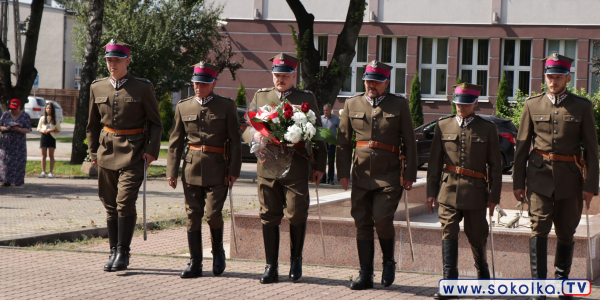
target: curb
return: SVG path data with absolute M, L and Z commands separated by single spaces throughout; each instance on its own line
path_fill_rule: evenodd
M 11 246 L 26 247 L 41 242 L 50 242 L 58 240 L 61 241 L 71 241 L 79 238 L 82 236 L 87 236 L 88 238 L 101 237 L 108 237 L 108 232 L 107 227 L 97 227 L 93 228 L 89 228 L 68 231 L 28 236 L 11 239 L 0 239 L 0 246 Z M 177 219 L 169 219 L 167 220 L 163 220 L 147 222 L 147 230 L 153 230 L 157 223 L 166 222 L 175 222 Z M 136 229 L 140 229 L 143 228 L 142 223 L 136 224 Z

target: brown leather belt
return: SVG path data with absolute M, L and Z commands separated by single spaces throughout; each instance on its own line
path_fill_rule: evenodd
M 395 146 L 388 145 L 380 142 L 372 141 L 357 141 L 356 143 L 356 147 L 368 147 L 373 148 L 386 150 L 392 152 L 396 154 L 399 154 L 400 152 L 399 148 Z
M 110 133 L 117 135 L 132 135 L 136 134 L 143 133 L 144 129 L 143 128 L 129 129 L 115 129 L 105 126 L 104 126 L 103 130 Z
M 205 152 L 218 153 L 223 154 L 225 150 L 224 148 L 219 147 L 215 147 L 204 145 L 191 145 L 190 143 L 189 148 L 191 150 L 196 150 Z
M 551 160 L 551 161 L 570 162 L 574 162 L 578 163 L 580 160 L 580 156 L 575 155 L 571 156 L 561 155 L 551 152 L 541 150 L 537 149 L 532 150 L 545 158 Z
M 446 164 L 445 169 L 451 172 L 458 174 L 476 178 L 485 178 L 485 174 L 480 172 L 469 170 L 467 169 Z

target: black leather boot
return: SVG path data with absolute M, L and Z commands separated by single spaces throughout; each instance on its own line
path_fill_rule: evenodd
M 530 237 L 530 266 L 532 275 L 532 279 L 547 279 L 547 238 L 537 237 Z M 530 300 L 545 300 L 547 296 L 533 296 L 527 299 Z
M 203 258 L 202 247 L 202 238 L 201 231 L 188 231 L 187 234 L 190 253 L 190 261 L 187 268 L 181 273 L 180 278 L 189 278 L 202 277 L 202 262 Z
M 443 264 L 443 279 L 457 279 L 459 274 L 457 266 L 458 260 L 458 241 L 449 239 L 442 240 Z M 432 296 L 436 299 L 455 299 L 459 297 L 455 296 L 444 296 L 437 292 Z
M 261 276 L 260 281 L 263 284 L 278 282 L 278 259 L 279 249 L 280 235 L 279 226 L 267 226 L 263 224 L 262 226 L 266 260 L 265 273 Z
M 223 247 L 223 227 L 216 229 L 211 228 L 210 230 L 212 239 L 212 244 L 213 266 L 213 274 L 216 276 L 221 275 L 224 271 L 226 267 L 226 260 L 225 251 Z
M 350 288 L 353 290 L 362 290 L 370 288 L 373 288 L 373 277 L 374 245 L 374 240 L 357 240 L 357 246 L 361 270 L 360 270 L 358 278 L 352 282 Z
M 290 258 L 291 265 L 290 267 L 289 278 L 294 282 L 298 281 L 302 276 L 302 253 L 305 239 L 307 222 L 298 225 L 294 225 L 290 224 L 291 260 Z
M 130 246 L 133 235 L 135 228 L 137 216 L 129 216 L 125 217 L 118 217 L 118 237 L 117 252 L 116 257 L 112 266 L 111 270 L 114 271 L 126 270 L 129 264 Z
M 477 279 L 490 279 L 490 275 L 489 268 L 487 261 L 487 240 L 482 246 L 478 248 L 471 246 L 472 251 L 475 263 L 474 265 L 477 270 Z
M 555 265 L 555 279 L 568 279 L 571 268 L 573 256 L 574 247 L 574 243 L 569 246 L 562 244 L 557 241 L 556 247 L 555 262 L 554 267 Z M 566 296 L 563 295 L 558 298 L 568 300 L 575 299 L 571 296 Z
M 394 238 L 390 239 L 380 239 L 379 240 L 382 252 L 383 260 L 383 271 L 382 276 L 381 283 L 384 287 L 388 287 L 394 282 L 395 278 L 395 269 L 396 263 L 394 259 L 394 252 L 395 240 Z
M 115 259 L 116 255 L 118 240 L 118 220 L 115 220 L 107 219 L 107 226 L 109 242 L 111 254 L 110 254 L 108 262 L 104 265 L 104 271 L 106 271 L 110 272 Z

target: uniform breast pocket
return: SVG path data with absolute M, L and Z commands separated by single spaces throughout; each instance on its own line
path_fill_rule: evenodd
M 103 115 L 107 113 L 109 109 L 108 97 L 103 97 L 95 97 L 94 101 L 95 105 L 97 105 L 99 111 L 101 115 Z
M 353 129 L 356 130 L 362 130 L 365 122 L 364 118 L 365 114 L 366 113 L 362 112 L 350 111 L 349 116 L 351 119 L 351 124 Z
M 470 140 L 471 149 L 475 151 L 485 151 L 487 145 L 485 137 L 476 136 L 472 136 L 471 135 Z
M 564 115 L 563 117 L 564 131 L 567 132 L 579 132 L 581 127 L 581 116 L 575 115 Z
M 383 112 L 384 121 L 382 125 L 385 127 L 386 126 L 390 126 L 399 125 L 399 120 L 400 120 L 398 111 L 392 111 L 390 112 Z
M 454 152 L 458 151 L 458 134 L 442 134 L 442 141 L 445 149 L 449 152 Z
M 549 114 L 534 114 L 532 119 L 535 124 L 536 131 L 549 133 L 550 131 L 550 125 L 551 121 L 550 116 Z
M 226 115 L 224 114 L 212 113 L 208 115 L 209 124 L 209 128 L 213 129 L 218 128 L 224 127 L 226 123 Z
M 187 133 L 188 132 L 194 132 L 198 131 L 198 116 L 195 114 L 191 115 L 182 115 L 181 118 L 184 124 Z

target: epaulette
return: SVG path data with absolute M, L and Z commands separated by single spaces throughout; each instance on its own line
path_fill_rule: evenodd
M 178 102 L 177 104 L 187 101 L 194 98 L 196 96 L 193 96 L 186 98 L 179 101 Z
M 399 93 L 390 93 L 390 94 L 400 98 L 402 98 L 406 99 L 407 98 L 403 95 Z
M 104 78 L 100 78 L 93 81 L 92 84 L 94 84 L 94 83 L 108 79 L 110 77 L 106 77 Z
M 295 88 L 297 91 L 309 94 L 313 94 L 314 96 L 314 93 L 312 91 L 298 88 Z
M 450 118 L 457 116 L 455 115 L 447 115 L 449 116 L 444 116 L 439 118 L 438 121 L 439 121 Z
M 591 102 L 591 100 L 585 97 L 581 96 L 571 93 L 571 95 L 577 98 L 583 99 L 589 102 Z
M 362 92 L 364 93 L 359 93 L 354 95 L 354 97 L 361 96 L 362 96 L 366 93 Z
M 488 120 L 476 114 L 475 115 L 475 116 L 482 120 L 494 125 L 495 127 L 495 123 L 490 120 Z
M 262 88 L 257 91 L 258 92 L 268 92 L 274 89 L 275 88 Z
M 153 83 L 149 80 L 144 78 L 133 77 L 136 79 L 143 82 L 150 84 L 151 84 Z
M 528 97 L 525 101 L 532 99 L 543 97 L 545 94 L 546 93 L 542 93 Z

